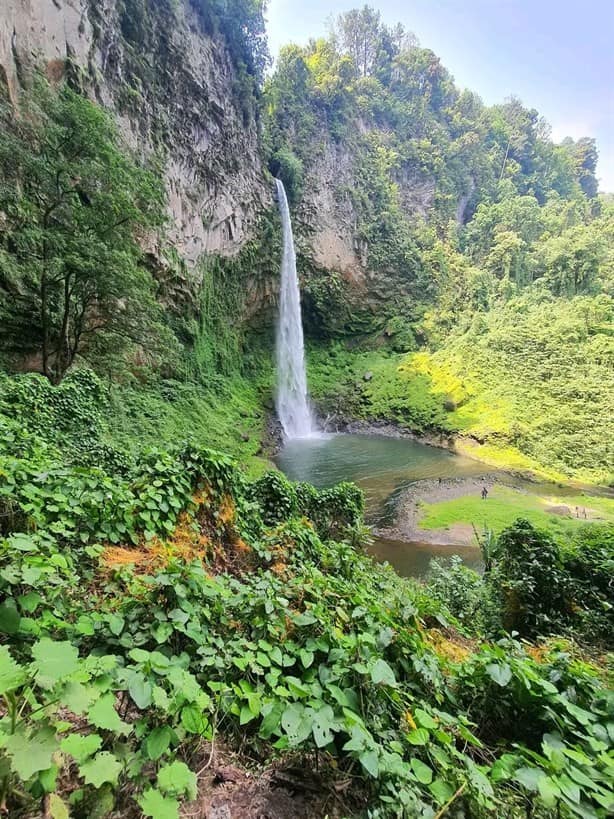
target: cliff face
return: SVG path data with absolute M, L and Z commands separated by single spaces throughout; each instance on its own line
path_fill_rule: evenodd
M 369 245 L 360 228 L 361 217 L 355 203 L 355 193 L 360 190 L 362 184 L 356 169 L 362 156 L 355 146 L 329 140 L 323 134 L 317 159 L 305 169 L 304 191 L 298 211 L 299 232 L 304 238 L 301 248 L 315 266 L 339 273 L 344 280 L 355 287 L 368 289 L 370 280 L 382 273 L 382 269 L 374 270 L 370 266 Z M 394 179 L 403 213 L 409 221 L 418 217 L 427 219 L 434 202 L 435 181 L 422 176 L 408 166 L 399 170 Z
M 346 138 L 335 139 L 322 128 L 313 142 L 313 154 L 302 162 L 303 177 L 300 196 L 294 215 L 298 259 L 303 276 L 303 289 L 307 332 L 317 336 L 358 335 L 382 328 L 389 316 L 400 309 L 410 295 L 414 297 L 417 261 L 410 237 L 416 224 L 429 224 L 435 210 L 436 187 L 434 178 L 408 161 L 398 163 L 385 178 L 386 192 L 381 196 L 382 180 L 380 168 L 371 173 L 372 144 L 385 144 L 386 135 L 374 127 L 368 128 L 357 119 L 357 129 Z
M 52 82 L 66 76 L 92 98 L 112 110 L 126 141 L 141 153 L 159 156 L 166 184 L 170 214 L 169 240 L 191 268 L 204 252 L 234 256 L 254 234 L 260 214 L 274 203 L 258 151 L 259 134 L 253 92 L 234 64 L 222 35 L 209 31 L 189 0 L 3 0 L 0 18 L 0 77 L 14 101 L 33 68 L 40 67 Z

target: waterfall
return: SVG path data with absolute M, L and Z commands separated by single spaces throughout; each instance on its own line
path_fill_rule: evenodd
M 277 385 L 276 408 L 286 439 L 309 437 L 316 429 L 308 401 L 299 287 L 296 266 L 296 260 L 289 208 L 283 183 L 276 178 L 277 193 L 283 232 L 283 252 L 282 257 L 279 313 L 276 342 L 277 370 Z

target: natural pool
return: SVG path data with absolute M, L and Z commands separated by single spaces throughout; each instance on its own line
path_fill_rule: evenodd
M 589 519 L 614 519 L 614 509 L 607 490 L 590 489 L 591 500 L 586 494 L 579 498 L 579 488 L 524 480 L 504 471 L 497 471 L 475 460 L 407 438 L 390 437 L 379 434 L 324 434 L 318 437 L 297 439 L 287 443 L 276 458 L 277 465 L 290 479 L 310 482 L 319 487 L 330 486 L 345 480 L 356 482 L 366 493 L 366 521 L 375 528 L 377 536 L 369 550 L 379 559 L 388 561 L 403 576 L 419 576 L 425 573 L 432 558 L 460 554 L 466 565 L 480 567 L 480 553 L 475 540 L 472 522 L 480 528 L 480 515 L 488 509 L 487 521 L 495 530 L 511 524 L 518 516 L 526 517 L 538 526 L 571 528 L 581 523 L 572 519 L 580 504 L 580 515 L 589 506 Z M 411 496 L 421 509 L 421 498 L 432 496 L 439 501 L 464 495 L 473 509 L 468 519 L 450 517 L 449 528 L 428 531 L 419 524 L 407 527 L 407 510 L 403 505 L 408 491 L 415 484 Z M 490 488 L 489 500 L 483 508 L 479 497 L 483 485 Z M 440 515 L 446 503 L 437 503 Z
M 412 482 L 429 479 L 479 476 L 491 470 L 477 461 L 406 438 L 396 438 L 373 434 L 326 434 L 319 437 L 299 439 L 288 442 L 276 457 L 277 466 L 291 479 L 310 482 L 319 487 L 326 487 L 347 480 L 356 482 L 365 492 L 367 522 L 375 526 L 385 526 L 393 523 L 397 498 Z M 377 538 L 370 550 L 379 559 L 388 561 L 404 576 L 422 575 L 426 570 L 431 558 L 460 554 L 468 565 L 478 566 L 480 557 L 478 547 L 458 546 L 443 546 L 415 541 L 410 542 Z

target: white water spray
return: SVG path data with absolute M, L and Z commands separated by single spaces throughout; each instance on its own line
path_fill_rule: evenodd
M 302 322 L 295 252 L 289 208 L 283 183 L 276 178 L 277 193 L 283 232 L 283 253 L 282 258 L 279 314 L 276 343 L 277 367 L 277 385 L 276 408 L 286 439 L 310 437 L 317 429 L 308 403 Z

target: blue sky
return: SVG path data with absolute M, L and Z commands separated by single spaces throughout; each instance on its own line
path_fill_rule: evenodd
M 602 190 L 614 191 L 614 0 L 444 0 L 371 0 L 370 4 L 381 11 L 383 19 L 390 24 L 401 22 L 419 38 L 421 45 L 432 49 L 454 76 L 458 85 L 476 91 L 488 105 L 502 101 L 512 93 L 520 97 L 525 105 L 536 108 L 551 124 L 553 138 L 591 136 L 596 138 L 600 156 L 597 172 Z M 271 53 L 275 56 L 281 46 L 289 42 L 302 43 L 326 33 L 328 19 L 343 11 L 363 5 L 359 0 L 340 2 L 320 0 L 270 0 L 267 15 Z

